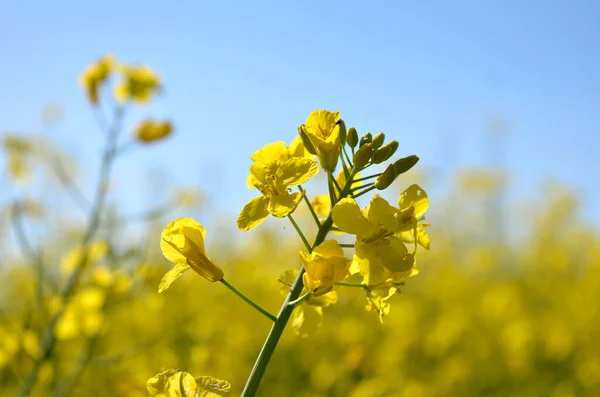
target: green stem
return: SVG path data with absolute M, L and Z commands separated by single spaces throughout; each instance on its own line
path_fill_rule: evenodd
M 262 308 L 250 299 L 248 298 L 224 279 L 219 281 L 223 284 L 235 294 L 263 315 L 275 323 L 277 320 L 277 318 Z
M 291 214 L 287 216 L 291 222 L 302 240 L 305 246 L 309 252 L 311 251 L 311 247 L 303 233 L 294 219 Z
M 243 391 L 241 397 L 254 397 L 258 389 L 263 376 L 277 345 L 293 311 L 294 307 L 288 304 L 297 299 L 304 287 L 303 282 L 304 267 L 301 267 L 295 280 L 281 308 L 276 321 L 270 331 L 256 361 Z M 308 253 L 312 252 L 312 247 L 316 247 L 324 241 L 333 224 L 331 213 L 321 226 L 312 246 Z M 347 184 L 342 192 L 341 197 L 347 196 L 356 170 L 353 168 L 350 173 Z M 336 202 L 332 201 L 332 208 Z
M 347 180 L 350 174 L 349 169 L 350 166 L 346 164 L 346 162 L 344 156 L 345 151 L 341 152 L 340 153 L 340 158 L 342 162 L 342 166 L 344 174 Z M 349 160 L 348 159 L 348 164 L 351 164 Z
M 331 208 L 333 208 L 336 202 L 336 198 L 335 189 L 332 183 L 332 181 L 333 177 L 331 173 L 327 173 L 328 177 L 328 189 L 329 193 L 330 201 Z
M 337 190 L 337 191 L 340 195 L 342 191 L 342 189 L 336 179 L 332 176 L 331 179 L 333 183 L 333 184 Z M 337 197 L 341 197 L 341 194 L 340 196 Z
M 353 167 L 352 161 L 351 161 L 350 157 L 349 157 L 347 152 L 345 146 L 342 146 L 342 151 L 344 155 L 346 158 L 348 164 L 350 168 Z
M 118 135 L 121 129 L 121 124 L 125 108 L 119 107 L 116 108 L 112 126 L 108 132 L 106 144 L 102 159 L 102 163 L 94 200 L 91 210 L 87 230 L 81 242 L 84 253 L 77 266 L 68 278 L 67 283 L 61 293 L 61 296 L 66 302 L 74 292 L 79 282 L 82 271 L 87 260 L 88 252 L 88 247 L 95 235 L 99 227 L 106 200 L 107 186 L 109 180 L 114 158 Z M 16 396 L 20 397 L 24 397 L 28 396 L 35 385 L 42 365 L 50 358 L 55 346 L 57 325 L 65 309 L 63 306 L 50 320 L 43 334 L 41 342 L 41 353 L 34 362 L 32 367 Z
M 377 188 L 374 186 L 372 186 L 367 189 L 364 190 L 359 193 L 354 195 L 354 198 L 357 198 Z
M 353 244 L 339 244 L 340 247 L 345 248 L 353 248 L 356 246 Z
M 366 289 L 368 288 L 366 284 L 362 284 L 343 282 L 336 282 L 334 285 L 338 286 L 349 287 L 361 288 Z
M 300 191 L 303 195 L 303 198 L 309 209 L 311 213 L 314 220 L 319 228 L 321 227 L 321 224 L 317 214 L 316 213 L 312 205 L 304 192 L 306 192 L 305 191 L 300 184 L 298 187 Z
M 309 299 L 312 294 L 313 293 L 307 293 L 295 300 L 288 303 L 289 306 L 293 306 L 293 307 L 297 306 L 301 303 L 308 299 Z
M 353 182 L 359 182 L 367 180 L 381 176 L 384 173 L 380 173 L 376 174 L 365 177 L 358 179 L 357 179 Z

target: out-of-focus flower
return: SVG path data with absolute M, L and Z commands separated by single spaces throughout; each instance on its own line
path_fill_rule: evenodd
M 76 246 L 61 259 L 60 266 L 61 272 L 64 274 L 69 274 L 79 266 L 84 266 L 89 263 L 95 264 L 105 258 L 110 248 L 108 242 L 103 240 L 99 240 L 91 243 L 88 248 L 87 256 L 84 257 L 84 249 L 80 246 Z
M 164 256 L 176 266 L 164 275 L 159 286 L 159 293 L 163 291 L 169 287 L 173 281 L 190 268 L 203 277 L 212 282 L 221 281 L 224 276 L 222 269 L 215 264 L 207 255 L 205 249 L 204 241 L 206 234 L 206 229 L 195 220 L 191 218 L 180 218 L 166 225 L 161 235 L 161 249 Z
M 173 130 L 173 124 L 169 121 L 159 121 L 151 119 L 145 119 L 137 125 L 134 131 L 135 138 L 142 143 L 149 143 L 158 141 L 167 137 L 172 134 Z
M 63 274 L 67 274 L 71 272 L 79 266 L 82 266 L 88 263 L 96 263 L 103 259 L 106 255 L 109 249 L 107 241 L 97 241 L 90 244 L 88 253 L 84 264 L 84 249 L 80 246 L 76 246 L 61 259 L 60 266 L 61 271 Z
M 252 176 L 252 185 L 260 191 L 262 195 L 250 201 L 242 210 L 237 220 L 237 225 L 240 230 L 248 231 L 259 225 L 267 218 L 269 214 L 279 218 L 287 216 L 294 212 L 302 198 L 303 193 L 297 192 L 291 193 L 290 187 L 299 185 L 306 182 L 318 172 L 317 163 L 312 159 L 301 157 L 292 157 L 283 162 L 278 160 L 264 162 L 260 161 L 253 163 L 250 167 L 250 172 Z
M 222 396 L 230 391 L 230 385 L 227 381 L 221 380 L 208 376 L 203 376 L 195 378 L 190 374 L 181 370 L 171 369 L 160 373 L 148 380 L 146 385 L 151 397 L 215 397 Z
M 111 54 L 107 54 L 85 68 L 81 74 L 79 80 L 85 91 L 91 104 L 96 106 L 99 102 L 99 92 L 101 87 L 108 79 L 114 70 L 115 66 L 115 62 L 114 58 Z
M 175 191 L 173 195 L 174 196 L 174 200 L 177 206 L 184 209 L 189 209 L 197 207 L 200 203 L 202 198 L 201 192 L 197 190 L 188 188 L 182 188 Z
M 310 254 L 303 251 L 298 252 L 306 270 L 303 277 L 305 288 L 316 297 L 325 294 L 330 291 L 335 283 L 343 280 L 347 276 L 351 261 L 345 258 L 343 251 L 336 240 L 326 240 L 314 249 Z
M 104 322 L 104 315 L 102 311 L 106 298 L 106 294 L 104 290 L 98 287 L 86 287 L 77 293 L 72 300 L 68 303 L 57 324 L 56 331 L 56 337 L 60 340 L 69 340 L 79 336 L 94 336 L 99 332 Z
M 332 112 L 325 110 L 316 110 L 309 115 L 304 125 L 300 126 L 299 133 L 304 135 L 309 139 L 319 158 L 322 168 L 328 172 L 333 172 L 337 164 L 341 146 L 340 129 L 340 112 Z
M 23 182 L 27 180 L 31 173 L 30 157 L 34 150 L 34 145 L 31 140 L 14 134 L 7 134 L 2 137 L 2 144 L 3 148 L 7 153 L 7 169 L 9 177 L 15 181 L 19 182 Z
M 133 101 L 139 104 L 145 104 L 150 101 L 155 94 L 161 89 L 161 82 L 159 76 L 147 65 L 136 66 L 126 65 L 120 65 L 119 70 L 123 76 L 122 81 L 115 86 L 115 97 L 121 102 Z

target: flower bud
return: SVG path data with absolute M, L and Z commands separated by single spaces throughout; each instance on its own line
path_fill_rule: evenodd
M 379 176 L 376 180 L 374 184 L 375 188 L 379 190 L 383 190 L 390 186 L 394 181 L 398 175 L 393 164 L 390 164 L 383 173 L 383 174 Z
M 298 127 L 298 132 L 304 146 L 309 153 L 313 155 L 316 155 L 316 151 L 313 145 L 305 131 L 305 125 L 301 125 L 299 126 Z
M 385 138 L 385 136 L 383 132 L 380 132 L 374 136 L 372 141 L 373 149 L 375 150 L 379 148 L 383 145 Z
M 347 136 L 346 140 L 349 146 L 353 148 L 358 144 L 358 135 L 357 130 L 353 127 L 351 127 L 347 132 Z
M 354 167 L 358 169 L 362 169 L 366 165 L 370 159 L 372 154 L 372 147 L 371 143 L 367 143 L 362 145 L 359 150 L 355 154 L 353 158 Z
M 366 144 L 372 142 L 372 134 L 369 132 L 365 133 L 361 138 L 359 146 L 361 146 L 361 147 Z
M 318 154 L 319 159 L 321 166 L 325 171 L 330 172 L 334 172 L 338 162 L 339 154 L 339 148 L 338 151 L 331 151 L 327 152 L 321 151 Z
M 397 175 L 403 174 L 409 170 L 419 161 L 419 157 L 415 155 L 412 155 L 407 157 L 397 160 L 393 165 Z
M 341 144 L 342 145 L 344 145 L 346 141 L 347 137 L 347 131 L 346 126 L 343 120 L 341 119 L 340 118 L 337 122 L 337 123 L 339 126 L 339 133 Z
M 399 146 L 399 143 L 395 140 L 392 141 L 387 144 L 383 146 L 386 146 L 390 148 L 390 149 L 384 161 L 388 160 L 390 157 L 394 155 L 397 150 Z
M 379 164 L 383 162 L 389 158 L 390 157 L 388 154 L 391 150 L 389 146 L 388 145 L 384 145 L 373 152 L 371 159 L 374 164 Z

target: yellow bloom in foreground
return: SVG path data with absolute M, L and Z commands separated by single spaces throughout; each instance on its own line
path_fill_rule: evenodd
M 328 293 L 333 287 L 334 283 L 341 281 L 346 278 L 351 261 L 345 258 L 343 251 L 336 240 L 326 240 L 314 249 L 310 254 L 303 251 L 298 252 L 306 270 L 303 279 L 305 288 L 309 291 L 316 297 Z
M 279 141 L 270 143 L 253 153 L 250 157 L 253 162 L 268 162 L 277 161 L 284 162 L 290 159 L 290 158 L 299 157 L 313 158 L 314 156 L 309 153 L 306 150 L 299 136 L 297 136 L 288 147 L 283 141 Z M 253 188 L 256 181 L 252 173 L 247 177 L 247 185 L 249 189 Z
M 147 65 L 135 66 L 121 65 L 120 70 L 123 76 L 123 80 L 115 87 L 115 96 L 120 102 L 124 102 L 132 100 L 140 104 L 145 104 L 160 90 L 161 86 L 160 77 Z
M 217 266 L 207 255 L 205 250 L 204 241 L 206 234 L 206 229 L 195 220 L 191 218 L 180 218 L 166 225 L 161 235 L 161 249 L 164 256 L 176 266 L 163 276 L 159 286 L 159 293 L 163 291 L 169 287 L 173 281 L 190 268 L 203 277 L 212 282 L 221 281 L 224 276 L 222 269 Z
M 84 88 L 90 102 L 94 105 L 98 104 L 99 100 L 99 90 L 102 84 L 103 84 L 107 81 L 114 69 L 115 61 L 112 55 L 107 54 L 92 64 L 85 68 L 80 77 L 80 83 Z
M 344 198 L 334 207 L 332 215 L 335 223 L 341 230 L 347 233 L 356 235 L 356 251 L 354 260 L 358 262 L 358 266 L 368 285 L 374 285 L 393 277 L 409 274 L 414 264 L 414 255 L 409 253 L 402 240 L 396 237 L 396 233 L 411 229 L 412 207 L 402 211 L 392 206 L 384 199 L 375 194 L 368 206 L 363 213 L 354 199 Z
M 337 164 L 341 146 L 340 127 L 339 123 L 340 119 L 340 112 L 332 112 L 325 110 L 316 110 L 309 115 L 304 125 L 300 127 L 302 133 L 306 135 L 315 149 L 320 160 L 321 165 L 327 172 L 333 172 Z
M 318 172 L 317 163 L 312 159 L 300 157 L 293 157 L 283 161 L 278 160 L 268 161 L 257 161 L 250 166 L 251 182 L 263 195 L 250 201 L 242 210 L 237 220 L 237 225 L 239 229 L 246 231 L 250 230 L 261 224 L 270 215 L 280 218 L 285 217 L 293 213 L 303 197 L 300 192 L 291 193 L 291 187 L 299 185 L 307 181 Z
M 337 303 L 337 294 L 334 290 L 319 296 L 313 295 L 301 304 L 294 308 L 290 320 L 292 328 L 298 336 L 305 338 L 317 331 L 322 324 L 323 318 L 323 308 L 331 305 Z M 281 274 L 279 279 L 285 283 L 292 284 L 299 272 L 295 269 L 290 269 Z M 289 286 L 282 283 L 281 292 L 286 297 L 289 291 Z M 301 295 L 306 294 L 306 288 L 303 288 Z
M 181 370 L 171 369 L 160 373 L 148 380 L 146 384 L 150 397 L 215 397 L 222 396 L 230 391 L 230 384 L 226 381 L 221 380 L 208 376 L 203 376 L 195 378 L 190 374 Z
M 169 121 L 158 121 L 150 119 L 145 119 L 135 128 L 134 133 L 137 140 L 143 143 L 150 143 L 155 141 L 160 140 L 168 136 L 172 133 L 173 129 L 173 124 Z

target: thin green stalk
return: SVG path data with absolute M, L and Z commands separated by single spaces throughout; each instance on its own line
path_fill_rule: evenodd
M 353 164 L 346 150 L 345 146 L 342 146 L 342 152 L 346 159 L 349 167 L 352 168 L 353 166 Z M 353 154 L 354 156 L 354 153 Z
M 354 194 L 354 193 L 359 191 L 365 189 L 372 187 L 374 185 L 373 183 L 369 183 L 364 185 L 354 187 L 349 191 Z
M 288 217 L 291 222 L 302 240 L 305 246 L 310 253 L 311 250 L 311 246 L 296 222 L 292 216 L 291 213 Z
M 345 152 L 340 152 L 340 157 L 342 164 L 343 171 L 346 179 L 348 179 L 348 178 L 350 174 L 349 167 L 346 163 L 344 155 Z M 348 159 L 348 163 L 351 164 L 349 160 Z
M 81 242 L 84 253 L 77 266 L 70 276 L 65 287 L 60 296 L 66 301 L 69 299 L 75 290 L 79 281 L 84 265 L 88 258 L 88 246 L 98 230 L 105 204 L 107 191 L 106 187 L 110 177 L 118 135 L 120 131 L 124 110 L 122 107 L 118 107 L 115 112 L 112 128 L 108 131 L 106 144 L 102 159 L 101 167 L 95 196 L 91 211 L 87 230 Z M 20 390 L 16 396 L 21 397 L 27 397 L 37 382 L 38 375 L 41 367 L 51 355 L 55 345 L 56 338 L 55 334 L 57 325 L 65 309 L 63 307 L 50 319 L 49 323 L 44 332 L 41 343 L 41 353 L 35 361 Z
M 300 184 L 298 187 L 300 191 L 303 195 L 303 198 L 308 207 L 315 222 L 319 228 L 321 227 L 321 223 L 312 205 L 304 192 L 306 192 L 305 191 Z
M 366 284 L 362 284 L 343 282 L 337 282 L 333 285 L 347 287 L 361 288 L 366 289 L 368 288 Z
M 224 279 L 219 281 L 223 284 L 235 294 L 263 315 L 275 323 L 277 320 L 277 318 L 261 307 L 243 294 Z
M 292 307 L 298 306 L 298 305 L 311 297 L 312 293 L 305 293 L 304 295 L 297 299 L 288 303 L 289 306 L 294 306 Z
M 364 190 L 359 193 L 354 195 L 354 198 L 357 198 L 377 188 L 374 186 L 372 186 L 367 189 Z
M 263 376 L 270 360 L 293 311 L 294 307 L 288 304 L 297 299 L 304 287 L 303 283 L 304 267 L 301 267 L 295 280 L 281 308 L 276 321 L 270 331 L 261 350 L 250 375 L 243 391 L 241 397 L 254 397 L 258 389 Z M 333 224 L 331 213 L 321 226 L 314 241 L 309 253 L 312 252 L 312 248 L 316 247 L 323 242 L 331 229 Z M 341 197 L 345 197 L 348 193 L 356 170 L 353 168 L 350 173 L 350 177 L 342 193 Z M 332 207 L 336 204 L 334 200 Z
M 338 196 L 336 194 L 336 198 L 337 197 L 341 197 L 342 189 L 336 179 L 332 176 L 331 179 L 334 186 L 337 190 L 338 194 L 341 194 Z
M 340 247 L 345 248 L 353 248 L 356 246 L 353 244 L 339 244 Z
M 358 179 L 357 179 L 353 182 L 359 182 L 367 180 L 381 176 L 384 173 L 380 173 L 376 174 L 365 177 Z

